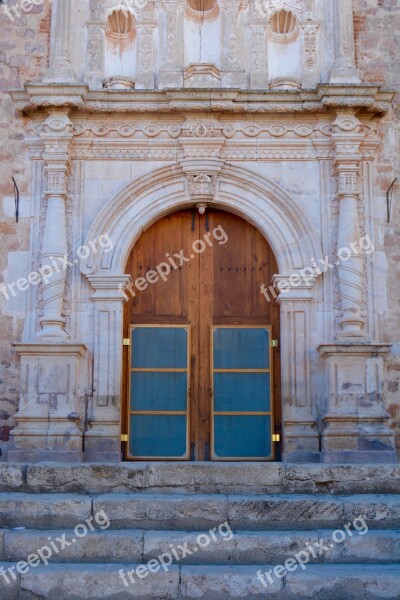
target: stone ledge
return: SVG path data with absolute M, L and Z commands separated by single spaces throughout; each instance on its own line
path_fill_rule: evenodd
M 90 89 L 87 84 L 53 85 L 37 83 L 25 85 L 23 90 L 12 90 L 10 93 L 20 111 L 27 113 L 43 108 L 54 107 L 73 108 L 82 112 L 99 113 L 116 111 L 126 113 L 133 112 L 181 113 L 183 108 L 188 112 L 212 112 L 259 113 L 268 112 L 289 113 L 326 111 L 330 108 L 363 108 L 376 113 L 386 113 L 390 108 L 395 92 L 373 84 L 347 85 L 338 85 L 319 84 L 314 90 L 272 91 L 243 91 L 232 89 L 182 89 L 163 91 L 153 90 L 111 91 Z
M 133 463 L 103 464 L 77 463 L 73 464 L 49 463 L 24 465 L 9 463 L 0 463 L 0 492 L 15 492 L 50 493 L 54 492 L 101 493 L 135 492 L 168 493 L 254 493 L 329 493 L 333 494 L 352 493 L 377 493 L 396 494 L 400 493 L 400 465 L 330 464 L 239 463 Z

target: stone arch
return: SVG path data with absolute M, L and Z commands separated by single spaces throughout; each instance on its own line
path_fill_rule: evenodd
M 311 224 L 286 192 L 264 177 L 245 168 L 216 161 L 190 161 L 190 172 L 200 174 L 214 173 L 216 177 L 215 197 L 210 203 L 222 209 L 236 214 L 254 225 L 261 232 L 272 248 L 277 260 L 280 274 L 288 275 L 304 267 L 309 266 L 311 258 L 318 258 L 322 256 L 320 244 Z M 102 235 L 108 234 L 113 242 L 112 252 L 93 254 L 90 258 L 81 260 L 81 272 L 86 275 L 120 275 L 124 272 L 127 259 L 132 248 L 142 233 L 156 221 L 172 212 L 195 205 L 197 201 L 190 195 L 186 164 L 182 163 L 156 170 L 132 182 L 114 197 L 103 209 L 92 224 L 86 239 L 86 245 Z

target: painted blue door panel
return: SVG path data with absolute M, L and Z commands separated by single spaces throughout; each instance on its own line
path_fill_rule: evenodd
M 227 416 L 215 416 L 214 429 L 214 445 L 216 458 L 245 458 L 252 459 L 269 458 L 271 454 L 271 417 L 267 416 Z
M 214 411 L 221 411 L 268 412 L 271 410 L 270 391 L 270 373 L 218 373 L 214 373 Z
M 186 411 L 187 407 L 187 372 L 150 372 L 136 371 L 131 373 L 131 411 Z
M 214 369 L 269 369 L 269 330 L 262 328 L 219 328 L 214 331 Z
M 148 327 L 137 327 L 132 330 L 132 339 L 131 366 L 134 368 L 187 368 L 187 341 L 188 333 L 184 328 Z
M 133 456 L 141 457 L 160 458 L 184 458 L 187 450 L 187 420 L 185 415 L 131 415 L 130 438 L 130 451 Z

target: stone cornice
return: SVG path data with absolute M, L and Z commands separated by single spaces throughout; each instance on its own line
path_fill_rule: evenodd
M 376 114 L 387 112 L 395 95 L 395 91 L 385 90 L 378 85 L 319 85 L 315 90 L 285 91 L 243 91 L 227 89 L 188 89 L 157 91 L 137 90 L 126 91 L 90 90 L 87 85 L 65 85 L 36 83 L 25 85 L 23 90 L 15 90 L 10 93 L 16 104 L 17 109 L 25 113 L 29 113 L 45 108 L 61 107 L 77 110 L 84 113 L 180 113 L 184 111 L 194 112 L 237 113 L 305 113 L 326 111 L 331 108 L 344 108 L 363 109 Z

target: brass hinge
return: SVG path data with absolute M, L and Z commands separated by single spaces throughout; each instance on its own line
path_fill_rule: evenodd
M 280 442 L 280 434 L 273 434 L 272 436 L 272 440 L 275 444 L 276 443 Z
M 129 438 L 128 439 L 128 434 L 121 434 L 121 441 L 124 442 L 128 442 Z
M 131 342 L 130 338 L 124 338 L 123 341 L 123 346 L 128 346 L 128 348 L 131 344 Z
M 279 346 L 279 341 L 277 340 L 271 340 L 270 344 L 272 348 L 278 348 Z

